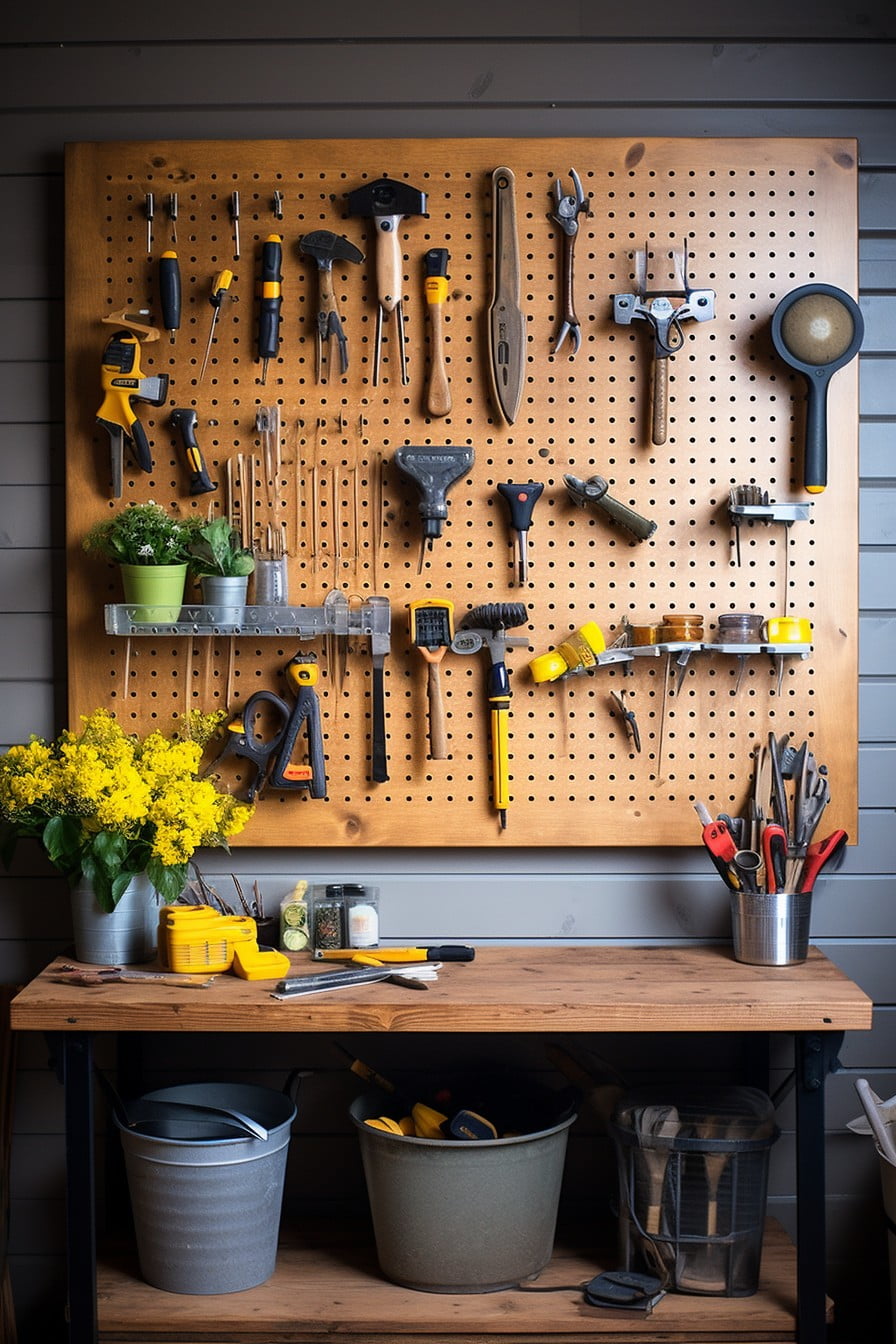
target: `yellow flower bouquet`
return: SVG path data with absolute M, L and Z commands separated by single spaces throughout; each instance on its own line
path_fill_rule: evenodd
M 164 903 L 176 902 L 186 883 L 189 863 L 197 847 L 227 847 L 226 841 L 244 828 L 254 808 L 218 791 L 213 783 L 197 775 L 203 749 L 225 716 L 193 713 L 185 720 L 185 736 L 154 731 L 143 737 L 126 733 L 110 712 L 100 709 L 83 718 L 80 734 L 66 729 L 53 743 L 34 736 L 27 744 L 12 746 L 0 760 L 0 856 L 8 864 L 19 838 L 38 838 L 50 860 L 73 886 L 83 878 L 93 883 L 98 906 L 110 913 L 133 878 L 144 872 Z

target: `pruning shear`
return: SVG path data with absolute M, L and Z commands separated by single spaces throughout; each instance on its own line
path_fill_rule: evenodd
M 569 336 L 572 343 L 571 357 L 575 355 L 581 342 L 581 331 L 574 307 L 574 250 L 579 227 L 578 215 L 582 213 L 590 217 L 590 197 L 585 197 L 579 176 L 574 169 L 569 169 L 572 180 L 572 190 L 567 195 L 559 177 L 555 179 L 554 186 L 556 205 L 550 219 L 559 225 L 563 233 L 563 320 L 551 353 L 557 354 Z
M 824 839 L 811 844 L 808 848 L 801 876 L 799 890 L 804 893 L 813 891 L 815 882 L 821 871 L 841 855 L 844 848 L 848 842 L 848 833 L 842 829 L 837 829 Z

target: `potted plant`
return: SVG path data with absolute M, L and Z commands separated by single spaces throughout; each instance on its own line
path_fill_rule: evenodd
M 66 730 L 52 743 L 33 736 L 27 744 L 13 745 L 0 759 L 0 857 L 8 867 L 19 838 L 36 838 L 52 864 L 66 877 L 72 889 L 76 956 L 87 963 L 112 964 L 145 960 L 154 952 L 157 915 L 152 898 L 153 888 L 164 903 L 175 903 L 185 887 L 191 858 L 199 846 L 227 848 L 227 840 L 242 830 L 254 811 L 197 773 L 203 749 L 226 715 L 222 712 L 206 715 L 194 711 L 185 719 L 185 736 L 154 731 L 144 737 L 128 734 L 108 711 L 100 709 L 82 719 L 81 732 Z
M 132 619 L 139 621 L 176 621 L 180 613 L 190 554 L 190 544 L 201 522 L 198 517 L 180 518 L 151 501 L 132 505 L 97 522 L 84 537 L 82 545 L 87 553 L 116 562 L 120 564 L 125 602 L 137 604 Z
M 211 521 L 198 527 L 191 539 L 189 549 L 189 572 L 201 583 L 203 603 L 212 608 L 211 619 L 218 621 L 238 620 L 240 609 L 245 607 L 248 579 L 255 567 L 255 561 L 251 551 L 244 547 L 240 536 L 227 516 L 220 515 Z

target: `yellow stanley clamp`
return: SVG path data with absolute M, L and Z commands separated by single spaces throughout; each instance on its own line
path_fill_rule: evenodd
M 125 439 L 131 447 L 137 463 L 144 472 L 153 471 L 153 462 L 146 433 L 134 410 L 134 402 L 143 401 L 155 406 L 163 405 L 167 396 L 169 379 L 167 374 L 145 377 L 140 366 L 141 347 L 138 338 L 129 330 L 119 330 L 109 340 L 102 355 L 101 371 L 102 403 L 96 415 L 97 422 L 108 432 L 111 441 L 113 495 L 120 498 L 122 487 L 123 457 Z

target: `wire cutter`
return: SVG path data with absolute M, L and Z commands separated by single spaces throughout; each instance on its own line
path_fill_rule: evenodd
M 552 350 L 552 354 L 558 353 L 569 336 L 572 342 L 571 356 L 575 355 L 581 342 L 581 331 L 574 307 L 574 250 L 579 227 L 578 214 L 590 215 L 590 198 L 585 196 L 579 176 L 574 169 L 569 169 L 573 185 L 570 194 L 565 194 L 561 178 L 556 178 L 554 184 L 556 204 L 550 219 L 559 225 L 563 233 L 563 320 Z

